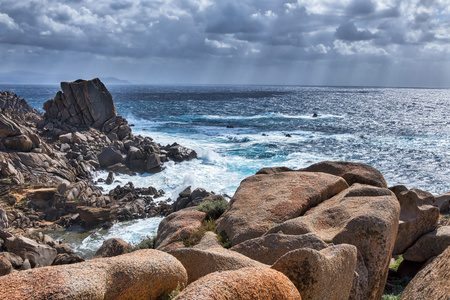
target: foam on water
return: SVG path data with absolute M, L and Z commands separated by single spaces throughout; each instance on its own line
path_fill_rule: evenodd
M 135 245 L 139 243 L 143 238 L 155 236 L 160 221 L 164 218 L 159 217 L 157 218 L 150 218 L 117 223 L 107 230 L 101 229 L 86 231 L 80 228 L 73 228 L 69 231 L 56 231 L 49 233 L 54 239 L 63 240 L 74 250 L 76 254 L 83 255 L 87 258 L 91 258 L 100 247 L 104 241 L 110 238 L 120 238 L 130 244 Z

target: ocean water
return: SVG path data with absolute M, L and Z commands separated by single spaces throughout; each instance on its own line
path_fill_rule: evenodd
M 389 186 L 402 184 L 410 188 L 418 188 L 437 194 L 450 192 L 450 121 L 447 117 L 450 103 L 450 89 L 365 88 L 341 87 L 251 86 L 160 86 L 112 85 L 107 87 L 114 99 L 118 113 L 126 118 L 133 126 L 133 133 L 151 137 L 157 142 L 164 145 L 176 142 L 194 149 L 200 159 L 181 163 L 168 162 L 163 171 L 157 174 L 143 174 L 139 176 L 120 176 L 116 179 L 123 183 L 131 181 L 138 187 L 152 186 L 166 191 L 166 196 L 175 199 L 179 191 L 189 185 L 232 196 L 242 180 L 263 167 L 284 166 L 296 169 L 324 160 L 343 160 L 367 163 L 380 170 L 384 175 Z M 53 97 L 60 87 L 41 85 L 22 85 L 8 86 L 0 85 L 0 90 L 11 90 L 42 111 L 42 103 Z M 100 235 L 118 234 L 131 242 L 136 240 L 132 233 L 118 232 L 130 225 L 122 225 Z M 137 229 L 142 235 L 152 234 L 155 229 L 154 220 L 144 220 L 134 226 L 153 228 L 147 232 Z M 99 172 L 94 175 L 98 178 L 106 178 L 106 172 Z M 104 185 L 105 192 L 114 187 Z

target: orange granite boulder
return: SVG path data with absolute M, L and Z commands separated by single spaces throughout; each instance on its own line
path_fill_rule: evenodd
M 184 291 L 174 298 L 174 300 L 228 300 L 232 299 L 247 300 L 300 300 L 302 299 L 298 291 L 292 282 L 283 274 L 275 270 L 267 268 L 245 268 L 233 271 L 215 272 L 203 277 L 186 287 Z
M 0 278 L 0 299 L 30 299 L 31 295 L 33 300 L 83 299 L 157 299 L 162 296 L 170 294 L 178 285 L 182 286 L 187 283 L 187 274 L 182 264 L 174 257 L 164 252 L 153 250 L 141 250 L 124 255 L 108 258 L 95 259 L 77 264 L 38 268 L 9 274 Z

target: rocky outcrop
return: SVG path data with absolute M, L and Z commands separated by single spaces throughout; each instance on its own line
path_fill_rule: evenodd
M 434 231 L 428 233 L 419 238 L 413 245 L 404 252 L 403 258 L 410 261 L 421 262 L 425 261 L 429 259 L 442 253 L 446 248 L 450 246 L 450 226 L 444 226 L 438 228 Z
M 27 299 L 31 294 L 35 300 L 53 299 L 156 299 L 169 294 L 179 286 L 187 284 L 187 276 L 186 271 L 180 262 L 171 255 L 154 250 L 142 250 L 115 257 L 90 260 L 79 264 L 40 268 L 11 274 L 0 278 L 0 299 Z
M 38 115 L 40 115 L 40 112 L 29 105 L 26 100 L 23 99 L 18 97 L 17 95 L 10 91 L 3 91 L 5 92 L 0 91 L 0 110 L 11 110 L 17 112 L 18 114 L 25 115 L 30 113 Z
M 189 300 L 193 299 L 202 300 L 221 300 L 232 299 L 251 300 L 256 299 L 279 300 L 302 300 L 301 296 L 293 284 L 286 276 L 279 272 L 268 268 L 245 268 L 233 271 L 216 272 L 203 277 L 191 284 L 180 294 L 173 300 Z
M 132 246 L 130 245 L 126 242 L 119 238 L 112 238 L 104 241 L 102 245 L 96 252 L 93 257 L 94 259 L 97 258 L 112 257 L 128 253 L 132 250 Z
M 28 259 L 32 267 L 37 267 L 50 266 L 53 262 L 57 255 L 57 250 L 47 245 L 40 244 L 33 240 L 20 236 L 16 237 L 12 237 L 6 238 L 5 243 L 5 247 L 8 252 L 14 253 L 20 256 L 23 260 Z
M 164 219 L 163 219 L 158 228 L 158 234 L 155 243 L 155 249 L 166 251 L 184 247 L 182 240 L 188 238 L 201 227 L 201 222 L 206 218 L 206 213 L 198 211 L 195 207 L 194 207 L 181 210 L 171 214 Z
M 212 249 L 203 250 L 191 248 L 186 248 L 169 251 L 169 253 L 178 259 L 183 265 L 187 271 L 188 275 L 188 284 L 206 275 L 218 271 L 225 271 L 236 270 L 248 267 L 257 267 L 262 268 L 269 267 L 236 252 L 225 249 L 221 247 L 211 248 Z
M 179 193 L 179 197 L 176 199 L 172 205 L 172 210 L 175 212 L 188 207 L 191 207 L 199 205 L 204 199 L 208 197 L 213 195 L 213 193 L 207 192 L 205 189 L 201 188 L 196 188 L 192 193 L 191 190 L 191 186 L 187 186 L 183 191 Z
M 230 249 L 262 263 L 270 265 L 274 264 L 278 259 L 290 251 L 302 248 L 309 248 L 319 251 L 327 247 L 327 244 L 314 233 L 307 233 L 309 234 L 299 235 L 271 234 L 257 238 L 248 240 L 236 245 Z
M 262 236 L 267 230 L 277 224 L 302 215 L 310 208 L 335 195 L 349 186 L 341 177 L 322 173 L 302 172 L 281 172 L 283 173 L 255 175 L 243 180 L 240 186 L 231 200 L 228 208 L 217 222 L 217 232 L 225 231 L 234 245 L 246 240 Z
M 105 122 L 113 117 L 117 116 L 116 108 L 110 93 L 99 79 L 97 78 L 90 80 L 78 80 L 74 82 L 62 82 L 61 85 L 62 92 L 58 92 L 54 99 L 44 103 L 45 119 L 58 119 L 65 123 L 77 126 L 92 126 L 96 128 L 101 128 Z
M 439 208 L 441 212 L 443 212 L 450 211 L 450 192 L 447 193 L 435 196 L 435 201 L 434 205 Z
M 351 245 L 341 244 L 324 249 L 320 251 L 306 248 L 291 251 L 286 254 L 276 261 L 272 268 L 286 275 L 294 284 L 302 296 L 302 299 L 337 299 L 345 300 L 349 299 L 351 289 L 353 282 L 353 276 L 356 268 L 357 258 L 357 251 L 356 247 Z
M 330 174 L 342 177 L 346 180 L 349 185 L 356 183 L 371 185 L 386 188 L 387 186 L 386 182 L 381 172 L 371 166 L 362 163 L 339 161 L 324 161 L 312 165 L 298 171 L 311 172 L 321 172 Z
M 322 240 L 338 244 L 346 244 L 355 245 L 363 261 L 362 270 L 366 270 L 368 275 L 367 289 L 362 292 L 363 299 L 380 299 L 387 277 L 389 264 L 397 234 L 400 211 L 400 206 L 397 199 L 393 193 L 387 189 L 353 183 L 351 187 L 307 212 L 304 216 L 289 220 L 269 230 L 266 234 L 280 232 L 285 234 L 300 235 L 312 232 L 318 235 Z M 359 281 L 367 277 L 360 274 Z
M 430 299 L 448 299 L 450 292 L 450 272 L 449 274 L 450 266 L 450 247 L 447 247 L 445 251 L 430 263 L 415 276 L 403 292 L 400 299 L 403 300 Z
M 401 254 L 423 235 L 437 228 L 439 217 L 439 208 L 429 205 L 419 205 L 416 200 L 417 190 L 408 191 L 401 191 L 397 196 L 401 207 L 400 215 L 400 219 L 397 237 L 393 253 L 395 255 Z

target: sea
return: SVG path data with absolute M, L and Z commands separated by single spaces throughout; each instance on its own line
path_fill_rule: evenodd
M 198 159 L 179 163 L 171 162 L 165 163 L 163 171 L 157 174 L 119 175 L 114 185 L 98 184 L 107 192 L 118 184 L 122 185 L 131 181 L 138 187 L 152 186 L 165 191 L 165 198 L 176 199 L 179 192 L 189 185 L 193 189 L 198 187 L 232 197 L 242 180 L 264 167 L 286 166 L 295 169 L 303 168 L 317 162 L 328 160 L 354 161 L 369 164 L 382 172 L 389 186 L 399 185 L 426 190 L 436 195 L 450 191 L 450 89 L 347 87 L 263 86 L 253 85 L 203 85 L 199 86 L 151 85 L 106 85 L 114 99 L 118 113 L 127 119 L 135 135 L 149 136 L 162 146 L 176 142 L 193 149 L 198 153 Z M 63 239 L 78 253 L 90 258 L 106 238 L 119 237 L 132 244 L 138 243 L 141 239 L 155 235 L 158 225 L 162 218 L 150 218 L 142 220 L 118 223 L 108 230 L 85 231 L 79 227 L 50 233 L 54 238 Z M 59 89 L 58 85 L 2 85 L 0 90 L 10 90 L 26 100 L 34 107 L 42 111 L 44 102 L 54 97 Z M 96 172 L 94 178 L 106 178 L 107 172 Z

